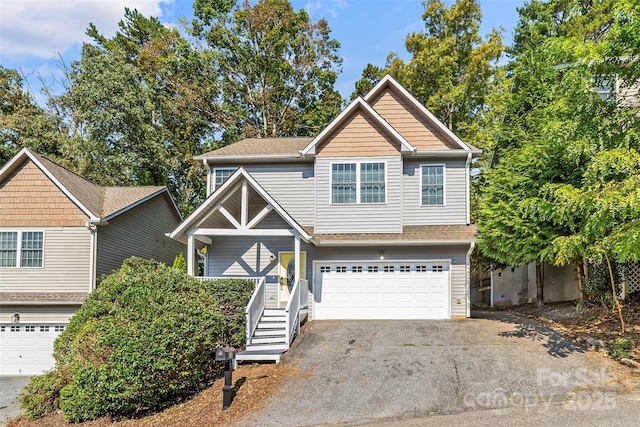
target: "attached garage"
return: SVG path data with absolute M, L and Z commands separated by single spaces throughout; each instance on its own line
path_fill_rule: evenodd
M 449 261 L 435 261 L 417 262 L 368 262 L 364 263 L 324 262 L 315 264 L 314 282 L 313 318 L 317 320 L 338 319 L 447 319 L 451 317 L 451 281 Z
M 53 345 L 55 340 L 65 328 L 66 324 L 6 324 L 0 325 L 0 375 L 33 375 L 42 373 L 53 368 L 55 364 L 53 356 Z

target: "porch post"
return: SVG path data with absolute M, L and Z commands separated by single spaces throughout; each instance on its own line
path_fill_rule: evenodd
M 297 283 L 300 278 L 301 253 L 300 242 L 300 235 L 296 233 L 295 237 L 294 248 L 294 254 L 295 282 L 293 283 Z
M 194 257 L 195 259 L 195 239 L 192 234 L 188 234 L 187 241 L 187 273 L 191 276 L 195 276 L 195 267 L 196 263 Z

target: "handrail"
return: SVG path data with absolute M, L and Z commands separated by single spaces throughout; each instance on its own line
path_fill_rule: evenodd
M 287 347 L 291 344 L 295 334 L 299 329 L 299 313 L 301 305 L 302 284 L 308 284 L 307 280 L 299 279 L 294 285 L 290 294 L 290 298 L 285 309 L 286 323 L 285 336 L 288 338 Z M 306 292 L 304 292 L 305 298 L 306 296 Z
M 258 282 L 245 311 L 246 323 L 246 343 L 249 345 L 254 332 L 264 311 L 266 303 L 266 277 L 263 276 Z
M 194 279 L 201 281 L 211 281 L 225 279 L 235 279 L 248 280 L 252 281 L 256 284 L 257 284 L 265 277 L 244 277 L 236 276 L 232 277 L 208 276 L 193 276 Z

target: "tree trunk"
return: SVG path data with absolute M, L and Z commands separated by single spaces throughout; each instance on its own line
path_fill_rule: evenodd
M 584 281 L 583 283 L 584 273 L 583 264 L 582 260 L 576 264 L 576 269 L 578 282 L 579 300 L 581 302 L 587 301 L 586 300 L 584 289 Z
M 536 275 L 537 297 L 537 306 L 540 307 L 544 305 L 543 285 L 542 268 L 542 263 L 536 261 Z
M 622 306 L 618 298 L 617 291 L 615 286 L 615 282 L 611 263 L 608 255 L 605 252 L 605 257 L 607 262 L 612 290 L 614 300 L 617 307 L 620 322 L 621 326 L 621 334 L 625 334 L 625 326 L 622 309 Z

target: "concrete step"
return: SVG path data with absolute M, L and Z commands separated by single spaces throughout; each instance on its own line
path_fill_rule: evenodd
M 279 350 L 267 350 L 263 351 L 245 351 L 237 353 L 236 359 L 240 361 L 273 361 L 276 363 L 278 363 L 283 352 Z

